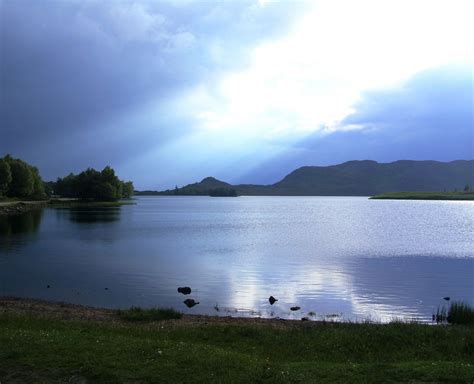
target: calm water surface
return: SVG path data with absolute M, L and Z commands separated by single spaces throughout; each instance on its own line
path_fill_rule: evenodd
M 380 201 L 356 197 L 249 197 L 227 198 L 189 197 L 139 197 L 134 205 L 109 208 L 56 209 L 48 208 L 18 216 L 0 217 L 0 294 L 51 299 L 104 307 L 154 306 L 173 307 L 186 313 L 295 318 L 314 312 L 314 319 L 326 318 L 360 320 L 368 318 L 383 321 L 399 318 L 428 320 L 445 295 L 474 303 L 474 202 L 420 201 Z M 189 310 L 181 302 L 186 298 L 175 291 L 181 284 L 193 287 L 192 297 L 201 303 Z M 271 294 L 280 300 L 272 307 L 267 302 Z M 300 305 L 302 311 L 290 313 L 289 306 Z

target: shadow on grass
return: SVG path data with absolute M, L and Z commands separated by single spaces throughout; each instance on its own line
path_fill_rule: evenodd
M 136 321 L 155 321 L 175 319 L 180 319 L 182 316 L 182 314 L 170 308 L 165 308 L 163 309 L 159 308 L 143 309 L 139 307 L 132 307 L 127 310 L 118 310 L 117 313 L 118 317 L 123 320 L 135 322 Z

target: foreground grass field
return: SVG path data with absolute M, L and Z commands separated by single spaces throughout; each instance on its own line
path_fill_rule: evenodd
M 204 382 L 229 383 L 405 383 L 472 383 L 474 379 L 474 328 L 465 326 L 435 326 L 397 323 L 384 325 L 321 323 L 289 321 L 252 321 L 198 317 L 184 316 L 180 319 L 151 322 L 129 322 L 122 320 L 112 311 L 95 312 L 90 308 L 79 317 L 70 306 L 59 306 L 53 310 L 47 310 L 41 315 L 25 306 L 18 312 L 11 308 L 0 312 L 0 382 L 86 383 L 91 382 L 162 383 L 200 383 Z
M 416 200 L 474 200 L 474 192 L 394 192 L 392 193 L 386 193 L 378 195 L 371 197 L 371 199 L 393 199 Z

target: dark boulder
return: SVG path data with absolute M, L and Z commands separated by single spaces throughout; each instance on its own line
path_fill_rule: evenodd
M 270 305 L 272 305 L 277 301 L 279 300 L 277 299 L 276 299 L 272 296 L 270 296 L 268 300 L 269 300 Z
M 301 309 L 299 306 L 294 306 L 289 309 L 292 311 L 297 311 Z
M 191 308 L 200 303 L 198 302 L 197 302 L 193 299 L 187 299 L 182 302 L 189 308 Z
M 189 287 L 178 287 L 177 291 L 180 293 L 184 294 L 185 295 L 191 294 L 191 288 Z

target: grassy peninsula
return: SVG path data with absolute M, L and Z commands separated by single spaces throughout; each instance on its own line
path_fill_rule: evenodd
M 474 200 L 474 191 L 470 191 L 466 192 L 400 192 L 386 193 L 378 195 L 371 197 L 371 199 L 388 199 L 411 200 Z
M 116 311 L 37 301 L 0 298 L 0 377 L 3 382 L 70 382 L 79 383 L 100 382 L 115 383 L 132 382 L 199 383 L 203 382 L 234 383 L 266 382 L 271 383 L 300 383 L 307 382 L 330 383 L 432 382 L 455 383 L 471 383 L 474 377 L 474 328 L 470 326 L 435 326 L 401 323 L 375 324 L 326 323 L 256 319 L 235 319 L 200 316 L 164 316 L 162 321 L 131 321 Z

